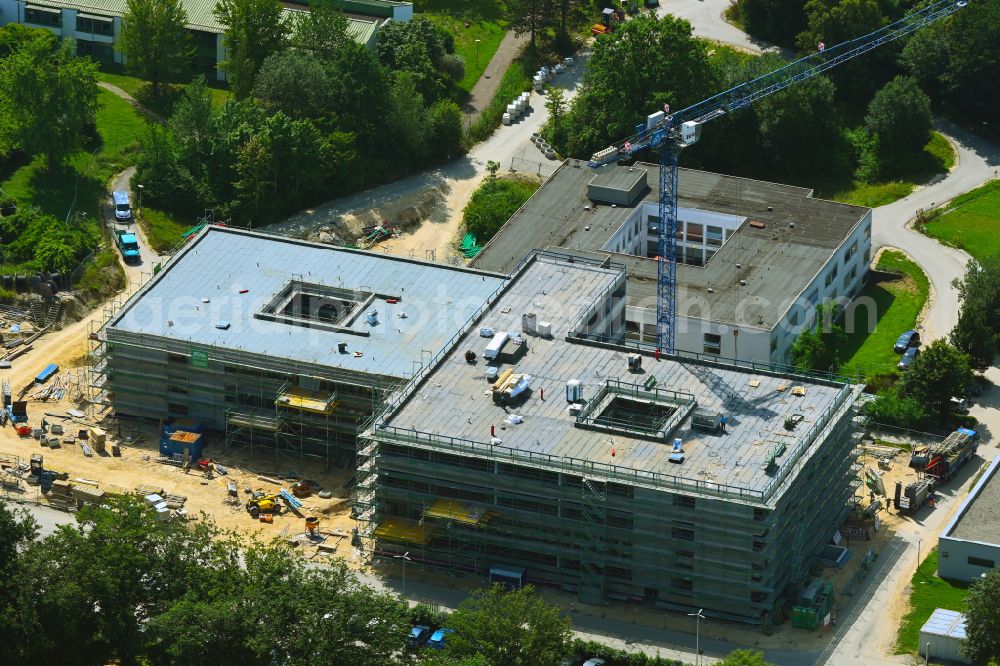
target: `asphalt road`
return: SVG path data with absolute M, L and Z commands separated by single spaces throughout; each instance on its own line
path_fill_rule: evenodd
M 934 183 L 921 187 L 909 196 L 873 210 L 873 247 L 894 247 L 903 250 L 921 266 L 929 277 L 933 290 L 933 300 L 923 324 L 925 339 L 947 336 L 956 323 L 959 309 L 958 293 L 952 285 L 953 280 L 963 277 L 970 257 L 966 252 L 940 244 L 934 239 L 914 231 L 908 224 L 920 210 L 933 209 L 997 176 L 1000 165 L 1000 146 L 977 136 L 947 121 L 937 121 L 936 128 L 950 139 L 958 151 L 958 162 L 953 170 Z

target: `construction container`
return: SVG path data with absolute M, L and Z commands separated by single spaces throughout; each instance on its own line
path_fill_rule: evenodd
M 199 460 L 202 456 L 204 445 L 204 434 L 177 430 L 160 440 L 160 455 L 176 459 L 183 459 L 186 450 L 190 460 Z
M 516 104 L 512 103 L 507 105 L 506 109 L 506 113 L 510 115 L 513 118 L 519 114 L 519 110 Z
M 502 124 L 505 125 L 510 125 L 512 121 L 511 115 L 508 113 L 504 113 L 502 117 Z

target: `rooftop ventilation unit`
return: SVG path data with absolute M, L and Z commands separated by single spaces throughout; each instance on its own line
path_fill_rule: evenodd
M 583 396 L 582 389 L 582 385 L 578 379 L 572 379 L 566 382 L 566 398 L 567 402 L 574 403 L 581 401 Z
M 718 431 L 722 425 L 722 415 L 716 412 L 713 412 L 706 409 L 696 409 L 693 414 L 692 421 L 692 427 L 704 430 L 713 431 Z

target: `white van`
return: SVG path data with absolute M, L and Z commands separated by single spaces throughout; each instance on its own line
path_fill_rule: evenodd
M 131 220 L 132 215 L 128 193 L 124 191 L 113 191 L 112 197 L 116 220 L 123 222 Z

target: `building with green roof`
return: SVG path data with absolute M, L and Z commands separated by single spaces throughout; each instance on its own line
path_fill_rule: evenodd
M 75 39 L 77 54 L 90 56 L 102 63 L 124 64 L 124 55 L 116 47 L 122 24 L 122 18 L 127 8 L 127 0 L 0 0 L 0 24 L 15 23 L 48 29 L 61 37 Z M 224 30 L 213 12 L 218 0 L 181 0 L 187 14 L 195 52 L 195 69 L 219 80 L 226 80 L 226 72 L 219 66 L 225 59 Z M 390 0 L 343 0 L 342 5 L 348 20 L 348 34 L 360 43 L 371 49 L 375 48 L 378 31 L 390 21 L 408 21 L 413 15 L 413 3 Z M 308 3 L 295 6 L 285 5 L 286 15 L 308 10 Z

